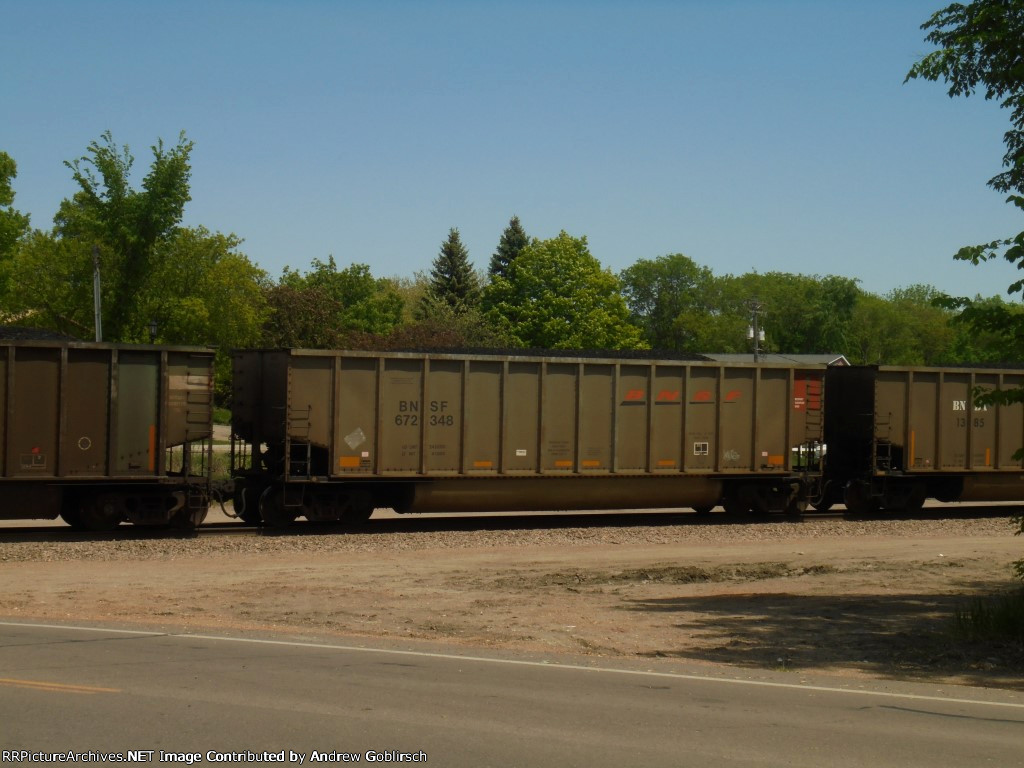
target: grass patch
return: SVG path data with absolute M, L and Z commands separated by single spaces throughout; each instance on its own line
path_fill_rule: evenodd
M 213 423 L 219 425 L 229 425 L 231 420 L 231 411 L 226 408 L 215 407 L 213 410 Z
M 956 611 L 953 618 L 953 627 L 955 635 L 960 639 L 970 642 L 1010 642 L 1024 646 L 1024 588 L 1018 588 L 1010 592 L 977 598 Z

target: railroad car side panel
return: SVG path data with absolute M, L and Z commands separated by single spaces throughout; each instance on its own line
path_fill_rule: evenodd
M 682 472 L 684 465 L 684 421 L 686 368 L 682 366 L 659 366 L 654 369 L 651 391 L 652 400 L 650 417 L 651 431 L 649 465 L 652 472 L 677 473 Z M 635 445 L 641 446 L 647 443 L 645 431 Z M 644 450 L 638 452 L 639 463 L 643 462 Z M 646 467 L 638 466 L 640 470 Z
M 8 468 L 6 460 L 7 451 L 6 429 L 8 421 L 8 361 L 12 352 L 11 348 L 0 348 L 0 477 L 8 476 Z
M 286 420 L 289 438 L 297 450 L 294 459 L 299 462 L 305 461 L 301 448 L 307 445 L 321 449 L 328 449 L 333 421 L 333 358 L 328 356 L 292 356 L 288 372 L 288 388 Z
M 998 461 L 998 439 L 997 423 L 1006 415 L 996 406 L 980 406 L 973 403 L 973 392 L 975 387 L 981 387 L 985 389 L 992 389 L 998 386 L 999 380 L 998 374 L 982 373 L 975 373 L 971 382 L 971 409 L 969 413 L 963 414 L 965 423 L 963 429 L 967 430 L 969 447 L 967 468 L 976 471 L 992 471 Z
M 502 423 L 502 389 L 503 367 L 499 362 L 469 360 L 467 369 L 465 387 L 465 402 L 463 426 L 464 443 L 463 466 L 466 473 L 476 475 L 492 475 L 497 473 L 501 463 L 500 449 L 506 428 Z
M 373 474 L 376 470 L 378 428 L 377 390 L 378 382 L 378 361 L 373 358 L 349 357 L 340 356 L 338 360 L 339 368 L 335 400 L 334 472 L 343 475 Z
M 232 395 L 231 418 L 233 432 L 245 441 L 257 443 L 263 442 L 259 431 L 262 408 L 261 387 L 263 353 L 256 351 L 234 352 L 232 359 Z
M 648 469 L 648 430 L 651 430 L 651 453 L 655 470 L 678 471 L 680 434 L 677 419 L 675 432 L 669 414 L 660 412 L 650 413 L 651 403 L 650 366 L 624 365 L 619 366 L 618 381 L 618 392 L 615 398 L 615 470 L 627 472 L 640 472 Z M 655 376 L 655 391 L 657 387 L 658 377 L 665 378 L 660 369 Z
M 706 368 L 692 366 L 687 369 L 688 374 L 686 384 L 685 435 L 683 445 L 685 470 L 706 473 L 715 469 L 718 446 L 716 441 L 718 409 L 719 369 L 716 367 Z
M 607 473 L 612 469 L 613 421 L 616 411 L 614 400 L 614 366 L 606 364 L 583 364 L 582 369 L 583 375 L 580 392 L 579 437 L 579 470 L 583 473 Z
M 284 445 L 288 417 L 289 399 L 288 377 L 291 364 L 291 356 L 284 352 L 267 352 L 259 355 L 260 372 L 257 377 L 259 384 L 258 408 L 255 415 L 260 425 L 260 433 L 262 440 L 270 446 L 279 447 Z
M 115 442 L 112 448 L 115 475 L 152 475 L 157 473 L 157 432 L 159 421 L 160 364 L 159 353 L 126 351 L 120 350 L 116 357 L 114 396 L 115 426 L 114 430 Z
M 906 442 L 906 462 L 899 468 L 917 472 L 927 472 L 934 471 L 941 465 L 938 456 L 938 420 L 937 415 L 939 404 L 939 374 L 914 371 L 909 387 L 909 421 Z
M 538 471 L 541 441 L 539 418 L 540 404 L 541 364 L 536 362 L 510 361 L 508 365 L 507 385 L 504 394 L 504 421 L 506 432 L 503 454 L 504 470 L 512 474 L 532 473 Z
M 876 453 L 871 465 L 878 469 L 903 467 L 906 448 L 905 436 L 907 427 L 908 377 L 904 371 L 879 371 L 875 380 L 875 405 L 872 419 Z M 916 395 L 925 398 L 925 404 L 934 402 L 926 388 Z
M 67 376 L 65 384 L 65 404 L 64 427 L 61 439 L 61 454 L 60 471 L 62 475 L 102 477 L 108 473 L 107 433 L 110 415 L 110 388 L 111 354 L 108 350 L 69 349 L 67 357 Z
M 460 360 L 439 359 L 426 361 L 429 368 L 423 408 L 423 436 L 425 447 L 425 468 L 426 473 L 458 473 L 461 468 L 461 452 L 463 400 L 462 395 L 464 363 Z
M 57 348 L 19 346 L 15 348 L 11 390 L 8 402 L 8 440 L 6 476 L 23 478 L 55 477 L 57 470 L 57 457 L 60 393 L 61 350 Z
M 213 355 L 171 351 L 167 355 L 167 373 L 166 414 L 163 438 L 166 447 L 177 446 L 188 441 L 201 440 L 212 436 L 213 382 Z
M 720 424 L 721 446 L 718 464 L 721 471 L 727 472 L 752 471 L 757 465 L 754 455 L 754 433 L 755 429 L 754 410 L 755 392 L 754 385 L 757 370 L 752 368 L 724 368 L 722 372 L 722 381 L 720 405 Z
M 382 412 L 380 436 L 381 446 L 380 473 L 417 474 L 421 467 L 421 455 L 420 448 L 423 413 L 421 402 L 423 387 L 423 359 L 385 358 L 383 362 L 383 374 L 381 384 L 381 404 Z
M 941 379 L 939 399 L 935 411 L 939 423 L 940 443 L 940 468 L 946 470 L 967 469 L 969 446 L 968 442 L 971 399 L 970 384 L 970 373 L 945 373 Z
M 790 445 L 786 443 L 789 436 L 787 428 L 791 420 L 797 425 L 795 432 L 802 435 L 804 417 L 809 406 L 805 388 L 802 403 L 795 398 L 790 407 L 790 371 L 786 369 L 761 369 L 757 388 L 757 417 L 753 424 L 756 434 L 756 447 L 752 460 L 753 469 L 769 471 L 779 471 L 790 467 Z
M 542 399 L 541 442 L 541 473 L 561 474 L 574 471 L 576 464 L 577 435 L 576 431 L 577 415 L 577 365 L 569 363 L 546 363 L 541 377 Z
M 1024 444 L 1024 404 L 1018 403 L 1012 405 L 999 407 L 998 436 L 998 456 L 996 468 L 1002 470 L 1018 470 L 1024 467 L 1024 462 L 1020 459 L 1014 460 L 1013 456 Z M 1003 389 L 1017 388 L 1024 387 L 1024 376 L 1002 375 L 1000 384 Z
M 906 429 L 907 378 L 905 373 L 894 371 L 880 371 L 874 382 L 874 412 L 872 420 L 873 426 L 874 445 L 877 453 L 872 462 L 872 467 L 879 469 L 900 465 L 904 449 L 904 435 Z

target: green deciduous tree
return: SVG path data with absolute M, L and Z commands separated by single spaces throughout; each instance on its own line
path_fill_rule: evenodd
M 143 294 L 138 297 L 139 315 L 156 324 L 158 343 L 194 344 L 201 340 L 227 349 L 258 344 L 260 327 L 267 311 L 262 288 L 267 278 L 265 272 L 252 264 L 238 249 L 242 241 L 236 236 L 210 232 L 203 227 L 178 229 L 173 236 L 160 242 L 154 260 L 154 270 Z
M 514 345 L 514 341 L 500 331 L 478 306 L 457 310 L 440 303 L 432 306 L 430 314 L 416 321 L 397 327 L 386 337 L 374 340 L 373 343 L 384 349 L 406 349 L 425 350 L 448 349 L 489 349 L 502 348 Z
M 725 351 L 721 349 L 702 346 L 709 343 L 708 332 L 722 310 L 716 299 L 720 296 L 715 277 L 709 268 L 700 266 L 684 254 L 671 254 L 652 260 L 642 258 L 621 273 L 623 294 L 635 323 L 643 329 L 645 339 L 653 348 L 697 353 L 703 351 Z
M 13 208 L 15 194 L 13 188 L 13 181 L 17 174 L 17 167 L 15 162 L 7 153 L 0 151 L 0 261 L 10 256 L 17 242 L 29 231 L 29 217 Z
M 490 261 L 488 273 L 492 280 L 496 277 L 507 277 L 510 266 L 519 254 L 529 243 L 529 238 L 522 226 L 518 216 L 513 216 L 510 220 L 508 225 L 501 235 L 497 248 Z
M 799 354 L 832 353 L 845 349 L 853 310 L 859 291 L 855 280 L 831 275 L 822 277 L 772 272 L 763 274 L 752 273 L 737 279 L 730 292 L 733 302 L 745 304 L 750 298 L 757 297 L 764 306 L 763 324 L 770 350 L 785 353 Z
M 89 244 L 77 241 L 61 239 L 50 233 L 34 230 L 23 239 L 10 258 L 1 264 L 0 284 L 3 288 L 3 305 L 10 316 L 17 319 L 18 324 L 50 329 L 74 338 L 91 339 L 93 335 L 92 284 L 93 268 Z
M 119 149 L 109 131 L 88 145 L 87 155 L 66 164 L 80 188 L 72 198 L 64 200 L 55 217 L 55 235 L 60 239 L 99 247 L 104 283 L 104 338 L 114 341 L 129 340 L 142 322 L 135 299 L 155 269 L 157 244 L 173 236 L 182 219 L 185 204 L 190 200 L 190 155 L 194 144 L 181 133 L 175 146 L 168 148 L 160 140 L 152 148 L 153 160 L 139 190 L 132 189 L 130 178 L 134 158 L 126 146 Z
M 858 364 L 933 365 L 960 362 L 957 350 L 957 331 L 950 322 L 952 313 L 935 305 L 934 298 L 939 294 L 932 286 L 915 285 L 891 291 L 884 297 L 871 294 L 860 294 L 854 307 L 846 351 L 851 361 Z
M 1024 0 L 975 0 L 969 4 L 954 3 L 935 13 L 921 28 L 927 31 L 926 40 L 938 48 L 926 55 L 911 68 L 906 79 L 921 78 L 933 81 L 945 80 L 950 97 L 968 96 L 981 89 L 986 99 L 996 99 L 1009 112 L 1011 127 L 1004 135 L 1005 152 L 1002 163 L 1004 170 L 989 181 L 991 187 L 1007 194 L 1007 201 L 1024 212 Z M 960 308 L 966 322 L 988 332 L 1001 329 L 1008 345 L 1014 345 L 1011 354 L 1018 359 L 1024 358 L 1024 315 L 1009 312 L 1005 306 L 993 305 L 980 306 L 966 296 L 946 300 L 947 307 Z M 1016 235 L 961 249 L 955 257 L 977 264 L 1000 256 L 1024 269 L 1024 235 L 1024 230 Z M 1024 387 L 982 396 L 981 402 L 1024 403 Z M 1008 294 L 1020 293 L 1024 285 L 1024 278 L 1010 284 Z M 1024 560 L 1017 563 L 1018 575 L 1024 578 Z M 1019 521 L 1024 532 L 1024 517 Z
M 267 347 L 292 347 L 329 349 L 343 346 L 343 333 L 335 326 L 334 321 L 340 309 L 335 301 L 321 289 L 306 286 L 298 287 L 282 282 L 267 286 L 265 295 L 269 312 L 262 331 L 261 344 Z
M 918 61 L 907 75 L 907 79 L 946 80 L 949 97 L 969 96 L 982 89 L 986 99 L 995 99 L 1009 111 L 1011 127 L 1004 135 L 1006 150 L 1003 160 L 1004 170 L 988 181 L 991 187 L 1007 194 L 1007 201 L 1024 211 L 1024 56 L 1024 0 L 977 0 L 968 4 L 956 3 L 936 12 L 921 28 L 928 31 L 925 39 L 938 47 Z M 941 303 L 947 307 L 961 310 L 963 321 L 987 332 L 1003 329 L 1008 346 L 1008 357 L 1024 360 L 1024 320 L 1006 304 L 980 303 L 968 297 L 946 297 Z M 1024 269 L 1024 231 L 1014 236 L 962 248 L 954 257 L 977 264 L 1000 256 Z M 1015 402 L 1024 401 L 1024 390 L 1013 390 L 995 395 L 995 399 Z M 1020 293 L 1024 285 L 1023 279 L 1009 285 L 1008 294 Z
M 231 393 L 231 349 L 258 344 L 263 321 L 269 311 L 263 289 L 268 276 L 238 250 L 241 242 L 237 236 L 213 233 L 202 227 L 177 229 L 172 236 L 162 240 L 156 246 L 153 262 L 153 271 L 137 299 L 137 316 L 149 319 L 142 333 L 148 334 L 148 322 L 155 324 L 157 343 L 188 344 L 211 344 L 218 348 L 215 370 L 217 402 L 226 403 Z M 134 341 L 150 340 L 136 333 Z
M 154 158 L 140 190 L 132 187 L 130 175 L 134 160 L 127 148 L 117 148 L 109 132 L 90 144 L 86 155 L 68 165 L 80 190 L 61 203 L 50 232 L 34 231 L 21 237 L 9 257 L 0 261 L 0 288 L 3 304 L 22 324 L 51 329 L 73 337 L 93 338 L 93 248 L 99 249 L 102 271 L 104 340 L 116 342 L 150 342 L 150 322 L 156 322 L 158 342 L 194 345 L 216 345 L 222 349 L 217 369 L 219 394 L 223 396 L 229 369 L 226 353 L 231 347 L 257 344 L 266 308 L 263 287 L 267 277 L 239 251 L 240 238 L 212 232 L 203 227 L 187 228 L 179 226 L 189 194 L 191 144 L 182 133 L 176 146 L 167 149 L 160 141 L 152 149 Z
M 1024 348 L 1024 307 L 1018 302 L 1009 302 L 998 296 L 989 297 L 975 296 L 968 307 L 950 319 L 950 326 L 955 334 L 953 357 L 954 362 L 1016 365 L 1021 362 L 1017 352 Z M 943 310 L 947 316 L 953 313 L 948 310 Z M 939 304 L 948 304 L 944 298 Z
M 264 343 L 270 346 L 328 348 L 341 346 L 356 334 L 384 336 L 402 322 L 404 302 L 393 280 L 375 278 L 366 264 L 353 264 L 340 271 L 332 255 L 326 262 L 314 258 L 310 270 L 304 274 L 286 267 L 278 286 L 268 286 L 267 298 L 272 310 L 264 326 Z
M 355 263 L 339 270 L 333 256 L 329 256 L 327 263 L 314 258 L 311 269 L 302 279 L 301 284 L 318 290 L 338 304 L 332 323 L 339 331 L 354 331 L 376 334 L 386 334 L 401 322 L 404 303 L 392 280 L 373 277 L 368 265 Z M 298 286 L 293 273 L 286 269 L 282 282 Z
M 496 277 L 485 291 L 484 299 L 487 315 L 500 331 L 520 346 L 556 349 L 636 349 L 645 347 L 640 330 L 631 323 L 619 280 L 590 254 L 585 237 L 575 239 L 563 231 L 553 239 L 532 241 L 512 263 L 508 277 Z

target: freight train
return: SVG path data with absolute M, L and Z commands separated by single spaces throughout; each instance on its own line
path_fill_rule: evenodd
M 1024 386 L 1024 372 L 882 367 L 803 367 L 653 359 L 350 352 L 295 350 L 248 350 L 234 353 L 233 396 L 235 507 L 249 521 L 284 526 L 296 518 L 363 522 L 379 506 L 400 512 L 673 508 L 687 506 L 703 513 L 718 505 L 733 513 L 802 512 L 809 503 L 822 510 L 840 501 L 853 513 L 918 509 L 929 496 L 944 501 L 1024 500 L 1024 464 L 1013 455 L 1024 442 L 1024 408 L 1020 405 L 980 408 L 973 403 L 974 389 Z
M 50 341 L 0 340 L 0 519 L 54 519 L 60 517 L 75 528 L 106 530 L 126 521 L 144 525 L 172 525 L 188 529 L 204 520 L 209 503 L 214 350 L 205 348 L 140 346 Z
M 717 505 L 732 513 L 802 512 L 810 503 L 822 510 L 839 501 L 856 513 L 918 509 L 925 499 L 980 501 L 1024 499 L 1024 464 L 1012 456 L 1024 442 L 1024 408 L 1020 405 L 980 408 L 973 403 L 974 389 L 1024 386 L 1024 372 L 925 368 L 796 366 L 621 357 L 337 351 L 282 349 L 237 351 L 233 354 L 232 435 L 229 458 L 235 513 L 248 523 L 283 527 L 296 519 L 361 523 L 380 507 L 408 513 L 600 509 L 691 508 L 704 514 Z M 192 527 L 202 522 L 211 491 L 213 349 L 33 342 L 0 342 L 0 518 L 56 518 L 81 528 L 104 529 L 124 521 Z

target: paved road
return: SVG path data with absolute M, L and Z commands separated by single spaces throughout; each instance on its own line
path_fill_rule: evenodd
M 713 678 L 661 661 L 630 669 L 629 662 L 609 662 L 609 668 L 576 666 L 512 657 L 489 659 L 405 650 L 253 639 L 0 624 L 0 749 L 51 752 L 153 750 L 199 754 L 204 765 L 239 752 L 298 754 L 308 766 L 317 753 L 351 753 L 364 763 L 370 757 L 426 754 L 428 766 L 588 766 L 716 766 L 1008 766 L 1021 764 L 1024 741 L 1024 695 L 1012 692 L 859 681 L 809 681 L 790 673 L 767 679 Z

